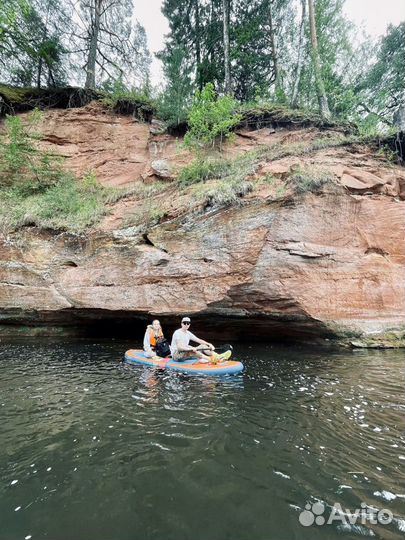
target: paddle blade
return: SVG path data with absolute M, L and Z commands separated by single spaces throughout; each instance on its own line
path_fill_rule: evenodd
M 222 346 L 215 348 L 216 352 L 221 351 L 221 352 L 225 352 L 229 350 L 233 351 L 233 346 L 230 344 L 226 344 L 224 345 L 220 345 Z

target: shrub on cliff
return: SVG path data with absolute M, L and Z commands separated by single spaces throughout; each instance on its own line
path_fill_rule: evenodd
M 206 149 L 217 145 L 221 147 L 223 141 L 230 138 L 232 134 L 232 129 L 241 121 L 241 115 L 236 113 L 237 103 L 232 97 L 228 96 L 219 97 L 217 96 L 212 83 L 208 83 L 202 90 L 196 93 L 193 102 L 188 118 L 189 131 L 186 134 L 184 140 L 186 147 L 198 150 Z
M 187 185 L 195 183 L 202 182 L 215 178 L 219 178 L 228 173 L 232 165 L 231 161 L 220 159 L 214 159 L 210 157 L 204 158 L 199 156 L 189 164 L 182 168 L 179 174 L 179 181 L 181 185 Z
M 51 186 L 57 184 L 63 174 L 60 157 L 48 152 L 39 150 L 37 142 L 41 137 L 37 129 L 42 117 L 40 110 L 36 110 L 28 117 L 28 121 L 24 124 L 20 117 L 8 116 L 5 121 L 5 133 L 0 136 L 0 185 L 5 186 L 9 185 L 18 186 L 21 191 L 27 194 L 42 192 Z

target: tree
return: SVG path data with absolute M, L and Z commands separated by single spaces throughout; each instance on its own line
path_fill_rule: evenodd
M 66 13 L 60 3 L 55 0 L 7 0 L 0 8 L 0 70 L 3 80 L 16 84 L 31 86 L 35 84 L 38 88 L 44 85 L 53 86 L 64 82 L 66 65 L 65 50 L 62 40 L 64 31 L 66 27 Z
M 226 93 L 231 91 L 239 100 L 253 99 L 257 93 L 270 93 L 270 88 L 274 88 L 276 78 L 282 87 L 282 69 L 279 70 L 280 77 L 276 77 L 275 71 L 279 65 L 276 48 L 284 48 L 283 33 L 291 17 L 287 10 L 292 4 L 293 0 L 231 0 L 168 0 L 164 0 L 162 10 L 169 22 L 170 32 L 164 45 L 167 52 L 176 44 L 182 45 L 190 52 L 188 61 L 195 71 L 194 81 L 199 90 L 210 81 L 216 88 Z M 269 29 L 269 2 L 271 2 L 271 13 L 272 33 Z M 273 36 L 274 48 L 271 48 L 269 35 Z
M 370 113 L 375 115 L 385 122 L 391 122 L 394 113 L 400 114 L 401 109 L 405 106 L 405 21 L 396 26 L 390 25 L 387 30 L 386 34 L 380 39 L 376 56 L 376 60 L 360 82 L 356 84 L 356 91 L 361 93 L 361 106 L 366 113 Z
M 269 30 L 269 37 L 271 49 L 271 53 L 273 62 L 273 69 L 275 88 L 277 93 L 279 85 L 279 78 L 278 59 L 278 55 L 276 45 L 276 39 L 273 18 L 273 0 L 268 0 L 268 8 Z
M 167 83 L 161 99 L 161 103 L 159 112 L 163 119 L 167 121 L 170 126 L 177 126 L 187 120 L 187 116 L 190 104 L 193 87 L 191 77 L 191 69 L 188 60 L 188 51 L 182 46 L 176 46 L 166 55 L 158 55 L 164 62 L 164 73 Z
M 231 95 L 232 93 L 231 76 L 230 53 L 230 38 L 229 34 L 230 18 L 230 0 L 222 0 L 223 10 L 223 31 L 224 53 L 224 69 L 225 73 L 224 88 L 226 94 Z
M 71 5 L 78 28 L 72 27 L 72 36 L 79 46 L 71 51 L 81 55 L 84 59 L 85 87 L 94 89 L 99 84 L 107 78 L 113 80 L 121 78 L 128 85 L 136 83 L 141 84 L 145 82 L 151 61 L 147 46 L 145 30 L 139 23 L 132 24 L 133 7 L 132 0 L 81 0 L 76 3 L 70 0 Z
M 311 40 L 311 55 L 314 72 L 315 74 L 316 88 L 320 112 L 324 118 L 328 118 L 331 116 L 322 75 L 321 64 L 318 47 L 317 33 L 315 21 L 315 13 L 313 0 L 308 0 L 308 5 Z
M 213 147 L 217 144 L 221 147 L 223 140 L 230 137 L 232 128 L 240 122 L 241 116 L 235 112 L 237 104 L 233 97 L 229 96 L 218 97 L 215 91 L 212 83 L 208 83 L 202 90 L 196 92 L 188 118 L 189 130 L 184 138 L 184 142 L 187 147 L 196 149 L 198 151 Z
M 291 49 L 289 32 L 293 18 L 291 12 L 293 8 L 292 0 L 253 0 L 248 3 L 243 0 L 234 0 L 231 33 L 232 70 L 235 96 L 242 101 L 254 99 L 259 95 L 277 101 L 284 101 L 284 80 L 291 64 Z
M 302 68 L 303 58 L 304 50 L 303 52 L 304 44 L 304 34 L 306 15 L 306 0 L 301 0 L 301 11 L 302 9 L 301 18 L 299 33 L 298 50 L 298 54 L 295 74 L 294 81 L 294 85 L 291 100 L 291 107 L 297 107 L 298 95 L 300 81 Z

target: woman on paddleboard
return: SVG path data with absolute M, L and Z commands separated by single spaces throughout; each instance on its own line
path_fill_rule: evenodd
M 157 344 L 160 340 L 164 339 L 162 328 L 159 320 L 153 320 L 152 324 L 147 326 L 146 331 L 144 336 L 143 345 L 145 356 L 149 358 L 156 356 L 156 348 Z

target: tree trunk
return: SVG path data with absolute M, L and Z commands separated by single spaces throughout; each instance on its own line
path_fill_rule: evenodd
M 393 116 L 393 122 L 399 132 L 400 131 L 405 132 L 405 106 L 400 106 L 395 112 Z
M 201 68 L 201 48 L 200 41 L 201 37 L 200 20 L 199 4 L 199 0 L 195 0 L 195 28 L 196 50 L 196 77 L 197 85 L 200 91 L 202 90 L 202 82 L 200 70 Z
M 101 5 L 103 0 L 95 0 L 94 13 L 94 17 L 92 20 L 90 41 L 88 57 L 86 65 L 86 77 L 85 88 L 95 89 L 95 72 L 97 52 L 98 39 L 100 28 Z
M 230 61 L 230 39 L 229 34 L 230 12 L 230 8 L 229 4 L 230 0 L 222 0 L 223 14 L 223 30 L 224 52 L 225 81 L 225 93 L 231 96 L 232 92 L 231 76 Z
M 49 15 L 49 10 L 50 6 L 48 1 L 47 6 L 46 15 L 44 24 L 43 28 L 42 41 L 41 45 L 43 45 L 45 42 L 47 38 L 48 19 Z M 37 88 L 40 89 L 41 87 L 41 81 L 43 65 L 43 59 L 41 55 L 39 58 L 38 64 L 37 79 Z
M 331 114 L 329 108 L 324 84 L 321 71 L 321 65 L 318 46 L 316 27 L 315 20 L 314 5 L 313 0 L 308 0 L 309 15 L 311 39 L 311 54 L 313 66 L 315 74 L 316 88 L 319 105 L 320 113 L 323 118 L 330 118 Z
M 301 0 L 302 6 L 302 12 L 300 28 L 298 48 L 298 54 L 295 79 L 291 101 L 291 106 L 296 109 L 298 100 L 298 94 L 299 86 L 301 75 L 302 67 L 303 51 L 304 33 L 306 14 L 306 0 Z
M 37 80 L 37 88 L 40 89 L 41 87 L 42 66 L 42 59 L 40 56 L 38 63 Z
M 275 89 L 277 93 L 279 85 L 279 73 L 276 43 L 276 39 L 275 37 L 273 19 L 272 4 L 272 0 L 269 0 L 269 17 L 270 39 L 270 43 L 273 62 L 273 67 L 274 77 Z

